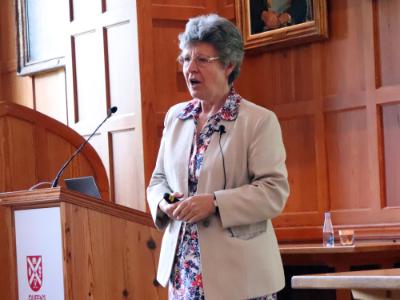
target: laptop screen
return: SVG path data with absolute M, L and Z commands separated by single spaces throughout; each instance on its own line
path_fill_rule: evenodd
M 101 196 L 93 176 L 87 176 L 83 177 L 79 177 L 66 179 L 64 181 L 68 189 L 82 193 L 95 198 L 101 199 Z

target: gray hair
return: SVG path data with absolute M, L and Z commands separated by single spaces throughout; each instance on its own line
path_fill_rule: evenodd
M 208 14 L 189 19 L 185 27 L 185 31 L 179 34 L 179 48 L 182 50 L 197 42 L 203 42 L 211 44 L 217 50 L 220 61 L 226 66 L 230 64 L 235 66 L 228 79 L 228 84 L 231 84 L 238 76 L 240 72 L 240 68 L 244 54 L 242 36 L 234 24 L 228 20 L 215 14 Z

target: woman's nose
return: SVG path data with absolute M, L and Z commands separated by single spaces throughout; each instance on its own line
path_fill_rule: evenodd
M 196 59 L 195 58 L 191 58 L 187 65 L 187 70 L 190 71 L 196 71 L 198 68 L 196 61 Z

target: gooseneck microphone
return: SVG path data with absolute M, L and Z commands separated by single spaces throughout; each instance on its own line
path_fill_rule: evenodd
M 84 147 L 95 134 L 102 125 L 110 118 L 112 114 L 116 112 L 118 108 L 114 106 L 110 108 L 108 113 L 106 117 L 97 127 L 93 132 L 79 147 L 72 155 L 63 165 L 53 180 L 51 184 L 52 189 L 53 188 L 58 186 L 58 182 L 62 174 L 65 169 L 74 158 L 76 156 L 81 152 Z

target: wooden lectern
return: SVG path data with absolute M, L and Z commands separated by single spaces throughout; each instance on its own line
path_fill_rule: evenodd
M 0 273 L 0 299 L 27 299 L 37 300 L 66 299 L 70 300 L 91 299 L 101 300 L 120 299 L 166 299 L 166 291 L 160 288 L 155 280 L 159 247 L 160 233 L 155 230 L 151 219 L 148 214 L 115 204 L 99 200 L 60 188 L 29 191 L 10 192 L 0 194 L 0 263 L 2 269 Z

